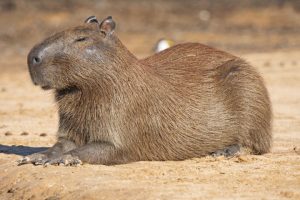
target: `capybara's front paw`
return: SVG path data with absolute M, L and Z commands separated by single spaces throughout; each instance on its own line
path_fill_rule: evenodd
M 63 155 L 59 157 L 51 159 L 45 163 L 44 162 L 44 166 L 51 165 L 56 165 L 73 166 L 77 166 L 82 165 L 82 161 L 76 156 L 73 156 L 69 154 L 64 154 L 66 155 Z
M 39 153 L 34 153 L 34 154 L 27 156 L 26 156 L 21 159 L 17 161 L 18 165 L 19 167 L 19 165 L 30 164 L 39 165 L 43 165 L 50 160 L 48 158 L 45 154 Z

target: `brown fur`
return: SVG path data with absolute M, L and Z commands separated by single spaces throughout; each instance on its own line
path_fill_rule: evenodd
M 104 20 L 100 26 L 96 23 L 90 23 L 61 32 L 49 38 L 34 48 L 29 55 L 29 67 L 33 81 L 38 85 L 55 90 L 59 113 L 58 143 L 44 154 L 49 159 L 64 155 L 72 155 L 87 163 L 116 164 L 144 160 L 181 160 L 194 157 L 204 156 L 234 144 L 249 148 L 256 154 L 262 154 L 270 151 L 272 138 L 271 127 L 271 107 L 269 97 L 262 78 L 254 68 L 243 60 L 232 55 L 201 44 L 193 43 L 180 44 L 147 58 L 139 60 L 127 50 L 125 46 L 120 42 L 109 23 L 103 25 Z M 33 67 L 31 63 L 32 57 L 42 51 L 42 61 L 38 69 Z M 73 41 L 82 36 L 90 38 L 77 44 Z

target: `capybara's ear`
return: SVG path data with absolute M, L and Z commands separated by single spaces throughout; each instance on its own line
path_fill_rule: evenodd
M 92 16 L 88 17 L 85 21 L 85 23 L 98 23 L 99 25 L 99 23 L 96 17 L 95 16 Z
M 100 29 L 102 33 L 103 32 L 105 35 L 109 35 L 112 34 L 116 26 L 116 24 L 113 20 L 111 16 L 109 16 L 103 20 L 100 25 Z

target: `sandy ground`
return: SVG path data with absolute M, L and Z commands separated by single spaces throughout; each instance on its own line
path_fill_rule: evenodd
M 228 159 L 207 157 L 177 162 L 139 162 L 116 166 L 86 165 L 75 167 L 53 166 L 46 167 L 29 165 L 17 166 L 15 161 L 23 156 L 35 152 L 52 145 L 55 141 L 55 134 L 57 127 L 57 116 L 52 94 L 33 86 L 30 80 L 26 67 L 25 59 L 5 59 L 1 60 L 1 66 L 6 66 L 0 75 L 0 199 L 132 199 L 300 199 L 300 75 L 300 51 L 291 51 L 287 52 L 279 52 L 241 55 L 247 60 L 258 68 L 264 77 L 272 99 L 274 112 L 274 145 L 271 153 L 259 156 L 247 155 Z

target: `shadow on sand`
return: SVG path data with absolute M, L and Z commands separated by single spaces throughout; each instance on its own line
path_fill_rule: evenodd
M 49 149 L 46 147 L 37 147 L 21 146 L 23 145 L 18 146 L 12 145 L 13 146 L 1 145 L 0 143 L 0 153 L 9 154 L 13 154 L 22 156 L 26 156 L 31 154 L 46 150 L 47 149 Z

